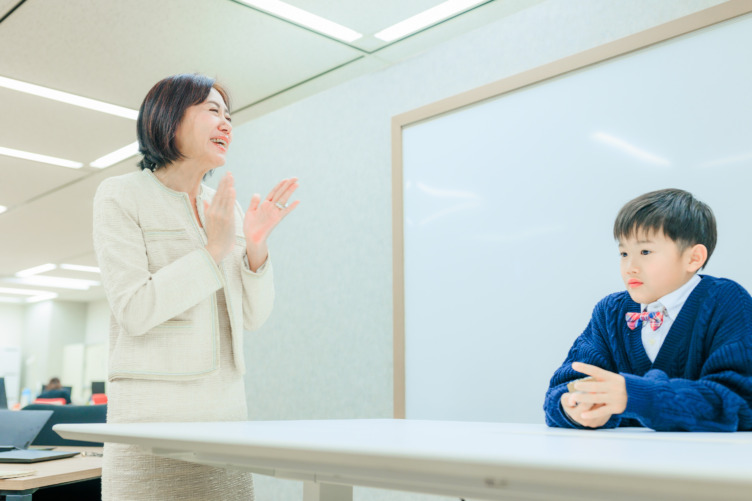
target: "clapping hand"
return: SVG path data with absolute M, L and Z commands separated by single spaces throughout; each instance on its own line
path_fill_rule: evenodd
M 299 185 L 297 178 L 290 178 L 282 181 L 271 191 L 262 202 L 259 194 L 254 194 L 244 219 L 243 230 L 246 240 L 248 260 L 251 270 L 256 270 L 266 259 L 268 253 L 266 242 L 273 229 L 290 213 L 299 205 L 299 201 L 288 204 L 290 198 Z
M 232 174 L 228 172 L 221 180 L 211 203 L 204 201 L 204 208 L 205 230 L 207 237 L 207 243 L 206 248 L 212 256 L 216 263 L 220 263 L 226 255 L 230 253 L 235 243 L 235 203 L 236 195 Z
M 627 399 L 626 383 L 624 377 L 619 374 L 608 371 L 595 366 L 579 362 L 574 362 L 571 367 L 576 371 L 592 377 L 595 381 L 579 381 L 575 383 L 576 393 L 564 393 L 561 398 L 562 407 L 573 420 L 584 426 L 594 428 L 602 426 L 615 414 L 621 414 L 626 409 Z

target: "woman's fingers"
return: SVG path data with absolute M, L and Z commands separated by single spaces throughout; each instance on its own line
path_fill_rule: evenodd
M 290 178 L 282 180 L 270 193 L 266 199 L 273 203 L 280 203 L 284 204 L 287 200 L 293 191 L 297 188 L 297 184 L 298 178 Z M 293 184 L 295 187 L 288 194 L 288 191 Z
M 285 179 L 281 181 L 269 192 L 269 193 L 266 198 L 266 200 L 273 202 L 277 199 L 276 198 L 281 191 L 283 186 L 283 185 L 289 180 Z
M 257 209 L 260 203 L 260 194 L 256 193 L 252 196 L 251 202 L 248 210 L 252 210 L 252 211 Z
M 299 186 L 299 185 L 295 179 L 287 184 L 287 186 L 280 196 L 276 202 L 277 202 L 283 205 L 287 204 L 288 201 L 294 192 Z

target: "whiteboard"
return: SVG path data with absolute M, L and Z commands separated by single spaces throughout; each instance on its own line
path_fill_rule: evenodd
M 752 289 L 752 229 L 749 224 L 752 206 L 752 16 L 747 15 L 571 73 L 556 77 L 403 129 L 404 280 L 405 310 L 405 401 L 407 418 L 527 422 L 543 421 L 542 403 L 552 373 L 563 361 L 571 344 L 586 326 L 595 303 L 609 293 L 624 289 L 619 272 L 619 255 L 612 236 L 613 220 L 622 204 L 650 190 L 672 187 L 686 189 L 711 206 L 718 221 L 718 245 L 703 273 L 731 278 Z

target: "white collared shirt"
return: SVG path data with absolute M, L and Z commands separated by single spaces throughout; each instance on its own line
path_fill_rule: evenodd
M 648 304 L 641 304 L 641 311 L 646 311 L 651 312 L 660 311 L 664 311 L 664 318 L 661 327 L 654 331 L 649 327 L 649 322 L 644 322 L 642 326 L 641 335 L 642 343 L 646 353 L 651 362 L 654 362 L 663 343 L 674 321 L 677 317 L 686 300 L 694 289 L 700 283 L 701 278 L 696 274 L 686 282 L 686 283 L 676 290 L 660 298 L 655 302 Z

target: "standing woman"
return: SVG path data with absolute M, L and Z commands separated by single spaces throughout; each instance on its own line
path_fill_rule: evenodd
M 243 331 L 259 328 L 271 313 L 274 290 L 266 240 L 277 224 L 299 204 L 286 204 L 298 185 L 296 178 L 281 181 L 263 201 L 256 193 L 245 213 L 237 203 L 232 175 L 228 173 L 221 179 L 216 192 L 200 183 L 207 173 L 223 164 L 232 138 L 228 96 L 222 87 L 204 75 L 172 75 L 156 84 L 148 93 L 140 109 L 137 126 L 142 171 L 106 179 L 98 188 L 94 202 L 94 243 L 111 312 L 108 376 L 108 423 L 159 422 L 234 421 L 248 419 L 244 382 Z M 143 454 L 130 445 L 105 444 L 102 496 L 107 501 L 132 499 L 175 500 L 198 499 L 253 500 L 252 474 L 210 467 Z

